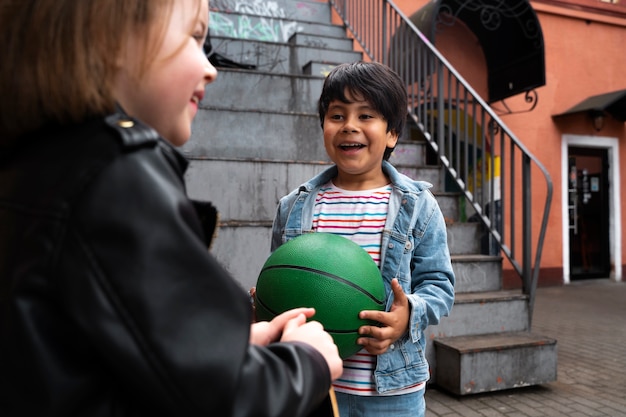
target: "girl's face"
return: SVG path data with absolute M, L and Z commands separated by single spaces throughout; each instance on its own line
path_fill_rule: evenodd
M 129 39 L 117 80 L 115 92 L 117 99 L 126 112 L 154 128 L 157 132 L 175 146 L 180 146 L 187 142 L 191 134 L 191 123 L 197 112 L 199 103 L 203 99 L 206 85 L 217 78 L 217 71 L 209 62 L 203 51 L 203 43 L 208 31 L 208 1 L 202 0 L 198 14 L 198 0 L 174 0 L 169 22 L 165 24 L 162 44 L 156 55 L 155 59 L 139 79 L 133 76 L 139 63 L 142 51 L 136 41 Z
M 384 154 L 387 147 L 394 147 L 399 137 L 393 132 L 387 132 L 388 123 L 381 114 L 372 107 L 370 103 L 359 97 L 354 97 L 346 90 L 346 98 L 351 102 L 345 103 L 339 100 L 334 100 L 330 102 L 323 124 L 324 145 L 327 152 L 332 161 L 337 165 L 339 173 L 334 184 L 344 189 L 358 190 L 372 189 L 386 185 L 388 181 L 382 170 L 382 163 Z

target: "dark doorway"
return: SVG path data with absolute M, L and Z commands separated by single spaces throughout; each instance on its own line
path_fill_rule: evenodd
M 592 148 L 569 147 L 569 222 L 570 244 L 570 271 L 571 279 L 608 278 L 610 273 L 609 220 L 609 210 L 608 153 L 606 149 Z

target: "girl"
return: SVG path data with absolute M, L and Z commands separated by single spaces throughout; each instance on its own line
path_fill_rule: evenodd
M 202 0 L 0 0 L 0 22 L 4 64 L 0 69 L 0 370 L 0 416 L 172 416 L 177 415 L 308 416 L 327 396 L 331 382 L 342 373 L 341 361 L 331 337 L 315 322 L 305 322 L 315 311 L 297 308 L 268 322 L 251 325 L 251 309 L 247 296 L 207 252 L 216 223 L 216 211 L 210 203 L 191 202 L 185 195 L 183 176 L 187 163 L 172 146 L 185 143 L 206 87 L 217 75 L 201 49 L 208 30 L 208 1 Z

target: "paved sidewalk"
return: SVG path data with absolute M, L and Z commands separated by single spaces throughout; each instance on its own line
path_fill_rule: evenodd
M 537 293 L 532 331 L 557 339 L 558 358 L 557 369 L 557 381 L 544 385 L 497 392 L 457 397 L 431 386 L 426 390 L 427 417 L 494 417 L 498 416 L 515 417 L 576 417 L 599 416 L 617 417 L 626 416 L 626 282 L 618 283 L 602 279 L 577 282 L 564 286 L 539 288 Z

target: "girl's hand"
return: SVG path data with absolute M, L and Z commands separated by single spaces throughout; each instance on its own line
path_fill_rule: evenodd
M 390 345 L 399 339 L 408 329 L 410 314 L 410 309 L 408 299 L 402 289 L 396 278 L 391 281 L 391 285 L 394 296 L 394 300 L 389 312 L 370 310 L 361 311 L 359 315 L 360 319 L 369 319 L 381 323 L 382 327 L 367 325 L 359 327 L 359 334 L 367 337 L 360 337 L 356 342 L 363 346 L 371 354 L 379 355 L 387 351 Z
M 343 363 L 338 353 L 338 349 L 329 333 L 325 332 L 321 323 L 314 321 L 307 322 L 307 319 L 312 317 L 315 313 L 314 308 L 298 308 L 290 310 L 275 317 L 272 321 L 259 322 L 251 324 L 250 343 L 260 345 L 266 345 L 279 339 L 282 342 L 300 342 L 309 344 L 317 350 L 324 358 L 330 370 L 331 380 L 337 379 L 343 373 Z
M 309 344 L 319 352 L 325 359 L 329 369 L 332 381 L 339 378 L 343 372 L 343 362 L 339 355 L 338 350 L 330 334 L 324 331 L 322 324 L 316 321 L 312 321 L 306 322 L 306 317 L 302 314 L 288 321 L 284 328 L 283 334 L 281 338 L 281 342 L 301 342 Z
M 297 308 L 285 312 L 277 316 L 270 321 L 264 321 L 253 323 L 251 326 L 250 338 L 249 339 L 250 343 L 264 346 L 279 340 L 287 323 L 300 315 L 304 315 L 305 319 L 310 318 L 315 314 L 315 310 L 312 308 Z

